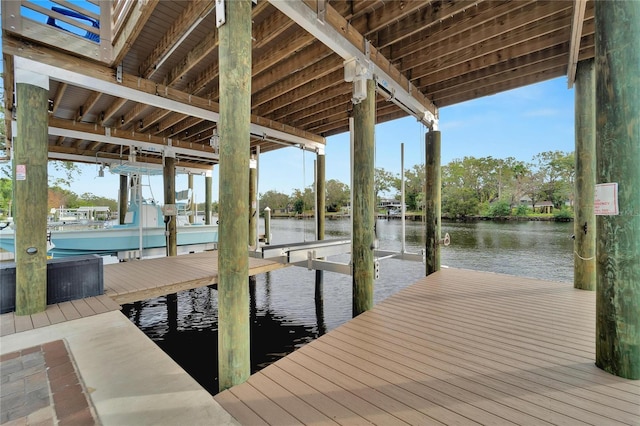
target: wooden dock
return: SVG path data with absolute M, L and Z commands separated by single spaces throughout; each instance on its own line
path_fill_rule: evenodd
M 604 372 L 595 366 L 595 293 L 575 289 L 569 284 L 464 270 L 444 269 L 403 290 L 368 311 L 255 374 L 246 382 L 216 395 L 215 399 L 241 423 L 246 425 L 335 424 L 426 425 L 430 424 L 611 425 L 640 425 L 640 381 L 625 380 Z
M 218 283 L 218 250 L 176 256 L 147 259 L 104 265 L 104 282 L 105 294 L 119 304 L 131 303 L 182 291 Z M 255 275 L 282 268 L 287 265 L 273 261 L 261 259 L 249 258 L 249 276 Z
M 30 315 L 19 316 L 12 312 L 0 315 L 0 336 L 4 336 L 64 322 L 95 315 L 116 310 L 120 310 L 120 306 L 107 296 L 101 295 L 102 296 L 92 297 L 49 305 L 47 306 L 45 311 L 36 314 Z

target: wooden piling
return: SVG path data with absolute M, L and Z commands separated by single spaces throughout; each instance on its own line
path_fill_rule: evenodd
M 315 179 L 316 183 L 316 227 L 317 231 L 316 240 L 324 240 L 325 236 L 325 221 L 326 199 L 326 184 L 325 180 L 326 172 L 326 163 L 324 153 L 317 155 L 316 166 L 316 175 Z M 323 313 L 323 271 L 319 269 L 315 271 L 315 294 L 316 310 L 320 309 Z
M 175 186 L 175 158 L 169 157 L 165 157 L 164 160 L 163 174 L 164 194 L 164 205 L 172 204 L 175 205 L 176 201 Z M 168 233 L 167 240 L 167 256 L 177 256 L 177 216 L 165 217 L 166 229 Z
M 41 76 L 33 76 L 27 75 L 25 81 L 33 77 L 33 83 L 21 82 L 16 83 L 17 124 L 18 132 L 13 147 L 13 170 L 14 190 L 16 287 L 16 315 L 28 315 L 45 311 L 47 291 L 47 225 L 48 173 L 47 169 L 48 149 L 48 78 Z
M 205 206 L 204 210 L 205 218 L 205 225 L 211 225 L 212 197 L 212 177 L 210 172 L 205 177 Z M 212 168 L 213 170 L 213 165 Z
M 594 209 L 594 195 L 596 175 L 596 146 L 595 135 L 596 131 L 595 116 L 595 62 L 591 59 L 577 63 L 575 86 L 575 166 L 574 233 L 574 288 L 589 290 L 596 290 L 596 261 L 595 257 L 596 237 L 596 231 Z
M 190 209 L 191 213 L 189 214 L 188 219 L 189 223 L 192 224 L 194 223 L 195 216 L 197 212 L 197 206 L 195 206 L 194 197 L 193 186 L 194 188 L 194 179 L 193 175 L 189 172 L 188 177 L 189 201 Z
M 596 183 L 617 183 L 618 214 L 596 216 L 597 239 L 596 248 L 596 365 L 606 371 L 628 379 L 640 379 L 640 168 L 638 162 L 640 155 L 640 42 L 640 1 L 596 1 L 595 5 L 596 85 Z
M 353 222 L 352 240 L 353 244 L 352 262 L 353 270 L 353 318 L 373 307 L 375 220 L 374 158 L 375 144 L 374 132 L 375 124 L 375 84 L 374 80 L 367 80 L 367 98 L 358 104 L 354 105 L 353 113 L 354 119 L 354 158 L 353 189 L 353 204 L 352 208 Z
M 249 212 L 248 245 L 251 247 L 257 247 L 257 226 L 258 222 L 257 205 L 257 168 L 255 163 L 252 163 L 249 170 Z
M 118 205 L 119 211 L 118 216 L 119 224 L 124 224 L 127 210 L 128 203 L 128 199 L 129 179 L 128 175 L 119 175 L 119 192 Z
M 251 38 L 251 0 L 235 0 L 224 2 L 226 21 L 218 30 L 219 54 L 220 119 L 219 124 L 220 145 L 219 234 L 219 281 L 218 286 L 219 308 L 219 390 L 223 390 L 247 380 L 250 374 L 250 350 L 249 299 L 247 282 L 248 270 L 247 243 L 248 239 L 249 159 L 250 152 L 251 64 L 252 53 Z
M 441 269 L 440 268 L 440 245 L 441 223 L 441 167 L 440 163 L 441 153 L 441 132 L 431 130 L 426 135 L 426 165 L 425 169 L 426 189 L 426 254 L 426 276 Z

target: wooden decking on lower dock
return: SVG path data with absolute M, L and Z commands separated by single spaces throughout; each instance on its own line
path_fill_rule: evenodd
M 17 315 L 13 312 L 0 315 L 0 336 L 5 336 L 11 334 L 47 326 L 112 311 L 121 309 L 120 306 L 107 296 L 103 295 L 95 297 L 90 297 L 56 304 L 48 305 L 45 311 L 36 314 L 28 315 Z
M 594 365 L 595 341 L 595 293 L 575 289 L 569 284 L 463 270 L 444 269 L 403 290 L 368 311 L 255 374 L 246 382 L 216 395 L 215 399 L 241 423 L 246 425 L 333 424 L 425 425 L 429 424 L 612 425 L 640 425 L 640 381 L 625 380 L 603 372 Z
M 168 257 L 147 259 L 104 265 L 104 282 L 105 294 L 121 305 L 182 291 L 218 283 L 218 250 Z M 284 264 L 263 259 L 249 258 L 249 276 L 256 275 L 284 267 Z

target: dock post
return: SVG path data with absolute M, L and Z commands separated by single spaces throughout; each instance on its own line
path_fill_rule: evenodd
M 586 290 L 596 290 L 596 261 L 595 257 L 596 239 L 596 231 L 594 209 L 594 195 L 596 175 L 595 108 L 595 67 L 593 59 L 581 61 L 577 64 L 575 84 L 575 191 L 574 212 L 574 288 Z
M 354 125 L 354 151 L 353 204 L 352 208 L 353 220 L 352 238 L 353 242 L 352 262 L 353 272 L 353 306 L 352 315 L 355 317 L 373 307 L 375 220 L 374 155 L 375 147 L 375 82 L 371 79 L 367 79 L 367 97 L 353 107 Z
M 316 174 L 315 178 L 316 186 L 316 240 L 324 240 L 325 236 L 326 184 L 325 180 L 326 172 L 326 165 L 324 152 L 317 154 L 316 167 Z M 315 295 L 316 313 L 322 313 L 323 318 L 323 270 L 316 269 L 315 274 Z
M 47 169 L 48 147 L 48 98 L 49 81 L 48 77 L 25 70 L 16 70 L 17 137 L 14 143 L 13 184 L 15 221 L 16 305 L 16 315 L 28 315 L 45 311 L 47 292 L 47 203 L 48 173 Z
M 264 210 L 265 230 L 265 243 L 266 245 L 270 245 L 271 232 L 270 227 L 270 217 L 271 219 L 270 213 L 271 209 L 267 206 Z
M 248 243 L 249 247 L 258 248 L 257 241 L 257 225 L 258 221 L 257 206 L 257 161 L 253 158 L 250 162 L 249 175 L 249 214 Z
M 441 223 L 441 168 L 440 164 L 441 152 L 441 131 L 431 130 L 426 135 L 426 166 L 425 170 L 426 188 L 426 203 L 425 207 L 426 213 L 426 276 L 440 270 L 440 245 Z
M 197 206 L 195 206 L 193 193 L 194 179 L 193 175 L 190 172 L 188 175 L 188 185 L 190 200 L 189 198 L 189 203 L 191 208 L 191 212 L 189 215 L 188 220 L 190 224 L 194 224 L 194 219 L 197 212 Z
M 640 1 L 599 1 L 595 3 L 596 117 L 596 184 L 617 183 L 618 214 L 596 216 L 597 239 L 596 250 L 596 365 L 607 372 L 629 379 L 640 379 L 640 169 L 638 162 L 640 155 L 640 39 Z
M 205 206 L 204 210 L 205 218 L 205 225 L 211 225 L 212 195 L 212 177 L 213 165 L 212 169 L 206 173 L 205 178 Z
M 118 214 L 119 218 L 119 224 L 124 224 L 127 210 L 128 200 L 128 190 L 129 186 L 128 181 L 128 175 L 119 175 L 119 191 L 118 206 L 119 210 Z
M 175 186 L 175 158 L 168 156 L 164 157 L 163 177 L 164 191 L 164 205 L 171 204 L 175 205 L 176 201 Z M 177 220 L 177 216 L 165 216 L 165 221 L 169 220 L 166 227 L 168 234 L 166 244 L 167 244 L 167 248 L 166 252 L 167 256 L 177 256 L 177 228 L 176 224 Z
M 252 32 L 251 0 L 236 0 L 224 2 L 226 22 L 218 28 L 219 44 L 219 62 L 220 112 L 219 123 L 220 152 L 219 249 L 219 281 L 218 286 L 219 308 L 219 330 L 218 334 L 219 360 L 219 387 L 221 391 L 246 381 L 250 374 L 250 339 L 248 278 L 248 255 L 247 250 L 249 210 L 248 205 L 250 140 Z

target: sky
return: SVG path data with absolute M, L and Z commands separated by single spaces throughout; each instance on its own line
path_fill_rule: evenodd
M 442 133 L 441 164 L 445 165 L 455 159 L 460 159 L 466 156 L 504 158 L 511 157 L 528 162 L 538 153 L 555 150 L 570 152 L 574 150 L 574 89 L 567 89 L 567 77 L 561 77 L 552 80 L 446 107 L 440 109 L 439 127 Z M 412 169 L 415 164 L 424 164 L 424 136 L 427 129 L 412 117 L 408 117 L 376 125 L 375 134 L 376 142 L 375 165 L 399 176 L 401 168 L 401 144 L 404 143 L 405 157 L 405 169 Z M 272 190 L 290 195 L 297 189 L 302 189 L 313 184 L 313 171 L 316 155 L 297 148 L 285 148 L 261 154 L 259 160 L 259 194 Z M 118 176 L 105 170 L 105 177 L 98 177 L 98 167 L 94 165 L 82 165 L 82 172 L 69 189 L 80 195 L 86 193 L 116 199 L 119 185 Z M 326 180 L 335 179 L 350 185 L 349 133 L 345 133 L 327 138 L 326 153 Z M 163 203 L 162 175 L 145 178 L 143 192 L 146 197 L 152 196 Z M 194 191 L 196 202 L 204 202 L 204 176 L 194 176 Z M 213 180 L 213 200 L 218 201 L 219 167 L 214 167 Z M 188 189 L 187 176 L 180 174 L 176 178 L 176 191 Z

